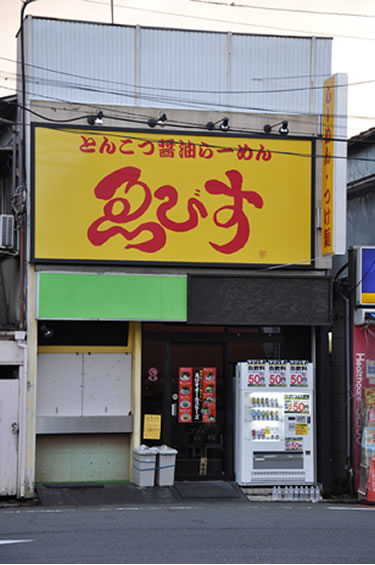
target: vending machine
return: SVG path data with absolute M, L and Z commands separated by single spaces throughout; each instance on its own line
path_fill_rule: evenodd
M 236 482 L 243 486 L 258 485 L 306 485 L 315 483 L 314 414 L 314 376 L 313 365 L 307 361 L 286 361 L 274 360 L 268 361 L 250 360 L 237 364 L 235 380 L 235 476 Z

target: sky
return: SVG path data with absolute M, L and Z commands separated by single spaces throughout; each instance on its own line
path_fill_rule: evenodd
M 37 0 L 26 7 L 25 13 L 30 15 L 110 23 L 112 18 L 112 4 L 114 23 L 118 24 L 176 28 L 284 35 L 325 36 L 333 37 L 333 50 L 332 67 L 333 73 L 344 72 L 348 74 L 348 137 L 375 126 L 375 4 L 374 0 L 304 0 L 174 0 Z M 0 24 L 0 96 L 6 96 L 15 92 L 16 34 L 20 26 L 21 0 L 0 0 L 1 13 Z

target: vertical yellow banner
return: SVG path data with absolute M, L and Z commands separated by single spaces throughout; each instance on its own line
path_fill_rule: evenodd
M 322 255 L 329 255 L 333 254 L 334 208 L 334 124 L 335 99 L 335 77 L 332 77 L 324 82 L 323 109 L 323 153 L 322 176 Z

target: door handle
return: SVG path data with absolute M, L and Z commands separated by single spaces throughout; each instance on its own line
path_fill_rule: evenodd
M 171 403 L 171 416 L 177 416 L 177 403 Z
M 11 425 L 11 432 L 14 434 L 18 434 L 19 430 L 19 427 L 17 422 L 13 422 Z

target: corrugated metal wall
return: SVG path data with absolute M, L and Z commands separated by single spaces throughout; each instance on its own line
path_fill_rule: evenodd
M 27 17 L 25 24 L 28 99 L 48 99 L 93 104 L 136 105 L 145 107 L 186 108 L 211 110 L 268 111 L 286 113 L 322 113 L 322 92 L 319 88 L 327 76 L 331 75 L 331 40 L 318 38 L 269 36 L 132 27 Z M 313 98 L 309 87 L 313 79 L 315 88 Z

